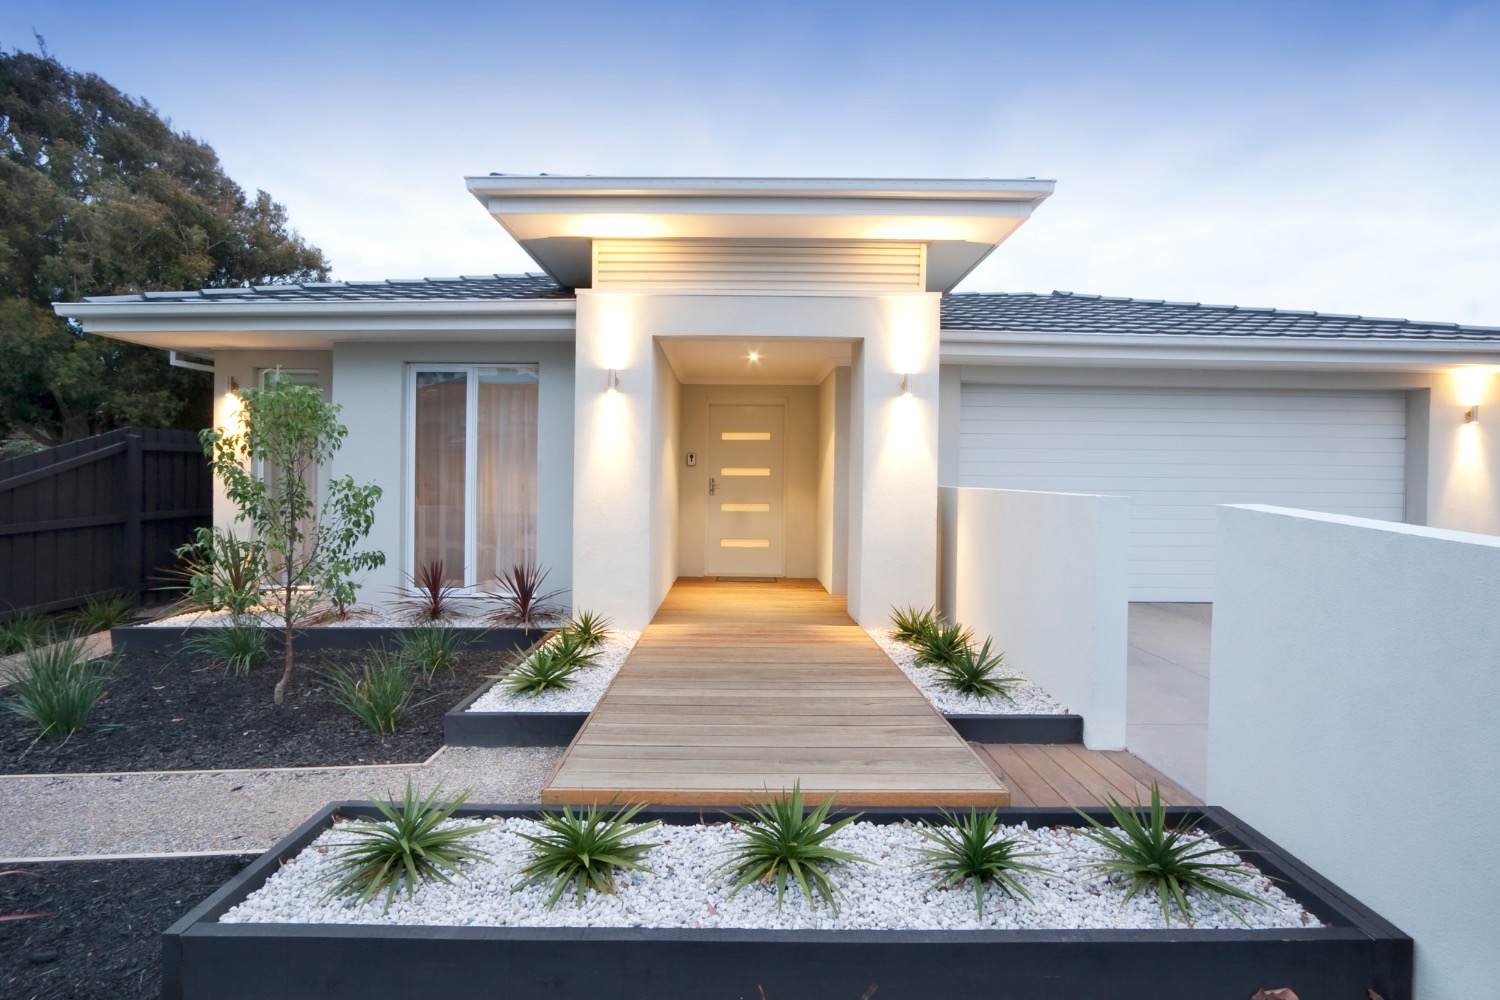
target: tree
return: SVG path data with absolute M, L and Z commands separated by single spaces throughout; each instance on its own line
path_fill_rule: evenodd
M 101 78 L 65 68 L 43 48 L 39 53 L 0 50 L 0 437 L 20 432 L 46 443 L 58 443 L 128 424 L 198 428 L 207 422 L 212 388 L 207 374 L 167 367 L 163 351 L 89 335 L 53 314 L 50 303 L 94 295 L 326 280 L 329 264 L 289 226 L 285 209 L 262 190 L 252 199 L 223 172 L 210 146 L 173 128 L 147 102 L 126 96 Z
M 285 669 L 275 688 L 274 702 L 281 705 L 294 671 L 294 632 L 328 607 L 344 608 L 352 603 L 359 588 L 352 575 L 384 565 L 382 551 L 354 551 L 372 528 L 375 505 L 383 491 L 376 484 L 358 485 L 347 475 L 325 483 L 325 500 L 317 507 L 308 483 L 311 474 L 335 455 L 348 431 L 337 419 L 340 407 L 324 400 L 319 388 L 297 385 L 279 369 L 269 373 L 265 389 L 247 388 L 237 391 L 241 406 L 238 429 L 206 429 L 200 435 L 213 472 L 223 480 L 228 498 L 239 509 L 237 520 L 248 521 L 257 543 L 264 548 L 271 584 L 264 592 L 266 612 L 283 628 Z

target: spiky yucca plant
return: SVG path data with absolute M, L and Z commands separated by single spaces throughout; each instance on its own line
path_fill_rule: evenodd
M 947 624 L 939 623 L 936 627 L 917 637 L 912 644 L 917 654 L 915 662 L 918 666 L 933 665 L 940 665 L 951 661 L 972 644 L 973 634 L 971 630 L 957 623 Z
M 611 623 L 609 619 L 588 610 L 579 610 L 574 613 L 571 619 L 564 627 L 563 632 L 577 636 L 583 648 L 592 649 L 601 646 L 610 634 Z
M 632 838 L 658 825 L 658 821 L 632 826 L 631 821 L 644 807 L 644 803 L 616 810 L 617 795 L 608 802 L 606 813 L 596 804 L 576 814 L 566 805 L 560 813 L 545 813 L 539 821 L 547 832 L 540 836 L 518 834 L 531 844 L 529 861 L 518 872 L 522 877 L 512 891 L 535 885 L 544 885 L 550 890 L 546 906 L 552 909 L 570 884 L 576 885 L 576 905 L 582 907 L 587 889 L 613 894 L 615 872 L 624 869 L 650 872 L 640 861 L 658 844 L 629 842 Z
M 987 884 L 993 884 L 1009 898 L 1031 898 L 1025 889 L 1014 877 L 1014 873 L 1025 871 L 1051 875 L 1049 870 L 1020 859 L 1046 856 L 1044 852 L 1025 852 L 1019 849 L 1025 846 L 1018 838 L 1001 836 L 998 827 L 998 812 L 994 808 L 982 812 L 972 808 L 966 818 L 942 810 L 947 823 L 941 827 L 931 827 L 924 823 L 919 828 L 920 835 L 937 846 L 917 850 L 925 868 L 940 877 L 939 887 L 947 889 L 967 879 L 972 882 L 978 915 L 983 916 L 984 892 Z
M 1202 837 L 1195 837 L 1190 822 L 1168 829 L 1158 785 L 1153 781 L 1150 808 L 1142 818 L 1139 805 L 1124 807 L 1111 795 L 1105 803 L 1117 828 L 1111 828 L 1076 808 L 1092 829 L 1078 831 L 1113 854 L 1109 860 L 1092 862 L 1090 866 L 1107 875 L 1124 877 L 1129 883 L 1126 901 L 1143 891 L 1156 890 L 1166 925 L 1171 923 L 1170 908 L 1174 904 L 1188 922 L 1192 916 L 1186 893 L 1192 890 L 1220 900 L 1235 899 L 1269 907 L 1266 901 L 1217 877 L 1215 873 L 1242 871 L 1241 865 L 1203 860 L 1235 853 L 1228 847 L 1204 845 Z M 1245 918 L 1235 913 L 1243 924 Z
M 935 608 L 918 609 L 914 606 L 909 605 L 903 608 L 892 608 L 891 619 L 894 626 L 895 638 L 901 641 L 911 643 L 941 627 L 942 621 Z
M 939 679 L 947 687 L 959 693 L 978 698 L 997 697 L 1012 700 L 1006 686 L 1020 679 L 1015 677 L 997 677 L 994 672 L 1003 664 L 1004 653 L 991 653 L 992 639 L 988 637 L 978 650 L 971 645 L 962 646 L 949 658 L 935 664 Z
M 463 843 L 468 838 L 497 824 L 491 823 L 444 828 L 442 824 L 470 797 L 467 790 L 452 799 L 440 799 L 442 782 L 419 800 L 409 778 L 400 804 L 376 801 L 375 806 L 386 819 L 382 821 L 352 821 L 335 828 L 352 839 L 334 846 L 338 849 L 334 870 L 325 878 L 333 883 L 324 897 L 352 896 L 361 908 L 383 891 L 386 895 L 383 913 L 388 911 L 398 891 L 404 888 L 409 899 L 421 883 L 434 879 L 452 885 L 454 876 L 467 878 L 461 868 L 464 862 L 489 860 L 488 853 Z
M 508 690 L 515 693 L 537 696 L 549 690 L 564 690 L 572 686 L 577 664 L 554 645 L 537 648 L 519 665 L 503 678 Z
M 826 841 L 839 830 L 858 819 L 862 812 L 828 823 L 827 818 L 836 797 L 831 796 L 811 811 L 805 811 L 799 780 L 790 794 L 757 798 L 749 809 L 749 818 L 730 815 L 730 819 L 741 827 L 742 840 L 730 850 L 732 857 L 717 869 L 731 878 L 731 897 L 753 882 L 776 885 L 777 909 L 781 908 L 789 876 L 801 888 L 810 908 L 815 909 L 820 896 L 837 915 L 840 892 L 832 873 L 855 863 L 871 863 L 863 856 L 827 846 Z

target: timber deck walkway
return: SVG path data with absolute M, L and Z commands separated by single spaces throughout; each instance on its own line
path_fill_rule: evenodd
M 619 799 L 660 804 L 744 805 L 752 796 L 789 789 L 799 779 L 810 802 L 835 794 L 842 805 L 1008 805 L 1011 795 L 994 771 L 965 743 L 845 611 L 843 598 L 830 597 L 814 580 L 750 584 L 680 579 L 542 791 L 542 802 L 584 804 Z

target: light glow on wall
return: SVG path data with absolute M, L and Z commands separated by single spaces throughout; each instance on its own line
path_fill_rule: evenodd
M 1491 378 L 1498 369 L 1490 366 L 1472 366 L 1459 369 L 1455 372 L 1458 390 L 1458 403 L 1465 408 L 1478 405 L 1485 402 L 1486 391 Z

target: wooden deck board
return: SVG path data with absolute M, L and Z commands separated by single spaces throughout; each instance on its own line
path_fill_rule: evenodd
M 1074 744 L 1038 745 L 1003 744 L 976 744 L 975 748 L 1012 792 L 1012 805 L 1100 807 L 1110 795 L 1123 804 L 1150 803 L 1150 783 L 1157 782 L 1165 805 L 1178 806 L 1202 805 L 1201 801 L 1147 764 L 1125 751 L 1093 751 Z
M 739 805 L 800 780 L 811 801 L 834 795 L 845 805 L 1006 805 L 1011 795 L 994 770 L 962 740 L 844 610 L 843 599 L 831 597 L 813 581 L 743 584 L 680 580 L 542 791 L 544 803 L 588 803 L 613 798 L 669 804 Z

